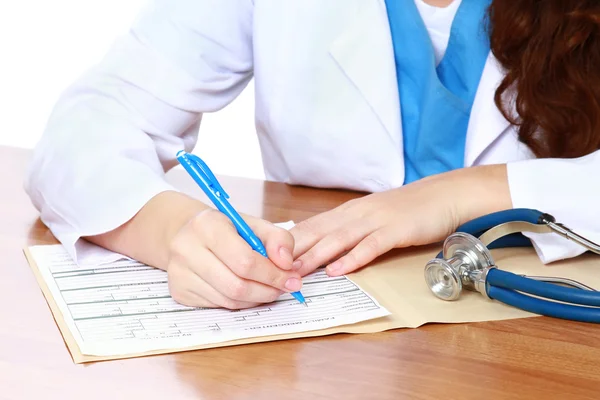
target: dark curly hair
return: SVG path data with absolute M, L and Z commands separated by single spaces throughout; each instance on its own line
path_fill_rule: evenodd
M 571 158 L 586 155 L 600 148 L 600 0 L 493 0 L 488 13 L 488 25 L 492 52 L 506 71 L 506 75 L 495 93 L 495 103 L 507 119 L 518 128 L 519 139 L 529 147 L 538 158 Z

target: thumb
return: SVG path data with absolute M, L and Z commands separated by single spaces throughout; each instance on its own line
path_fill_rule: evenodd
M 254 232 L 261 240 L 266 248 L 268 257 L 275 265 L 284 270 L 292 270 L 294 242 L 294 238 L 290 232 L 267 221 L 256 218 L 247 218 L 247 222 Z

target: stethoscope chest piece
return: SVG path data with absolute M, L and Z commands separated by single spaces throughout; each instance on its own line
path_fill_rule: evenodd
M 444 243 L 442 252 L 434 259 L 427 263 L 424 271 L 426 283 L 435 296 L 443 300 L 449 301 L 458 299 L 463 289 L 478 291 L 488 298 L 485 283 L 485 278 L 490 268 L 495 268 L 494 261 L 487 247 L 477 238 L 467 233 L 457 232 L 447 237 Z

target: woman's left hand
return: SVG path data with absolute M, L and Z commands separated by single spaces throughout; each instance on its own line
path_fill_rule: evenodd
M 438 242 L 456 230 L 458 226 L 468 220 L 484 214 L 512 207 L 509 194 L 504 165 L 468 168 L 430 177 L 393 190 L 372 194 L 347 202 L 336 208 L 303 221 L 290 230 L 295 239 L 294 266 L 303 276 L 328 263 L 326 271 L 331 277 L 346 274 L 364 266 L 380 255 L 394 248 L 422 245 Z

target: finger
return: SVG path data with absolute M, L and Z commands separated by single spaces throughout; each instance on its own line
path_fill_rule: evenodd
M 173 300 L 178 303 L 186 306 L 193 307 L 216 308 L 218 305 L 208 300 L 202 296 L 196 291 L 192 290 L 193 286 L 190 286 L 190 275 L 194 275 L 189 270 L 176 261 L 172 260 L 167 269 L 168 277 L 168 284 L 169 292 Z
M 202 257 L 205 260 L 210 260 L 211 265 L 221 264 L 217 267 L 204 269 L 201 274 L 203 280 L 223 296 L 234 301 L 240 301 L 250 303 L 270 303 L 278 299 L 283 293 L 282 291 L 270 286 L 264 285 L 261 283 L 246 279 L 241 278 L 219 260 L 214 254 Z
M 219 307 L 231 309 L 241 309 L 253 307 L 261 303 L 235 300 L 227 297 L 222 294 L 195 273 L 192 269 L 183 267 L 176 267 L 172 265 L 170 268 L 172 272 L 169 277 L 169 288 L 173 299 L 177 302 L 181 304 L 193 307 L 215 308 Z
M 218 305 L 209 301 L 195 293 L 188 290 L 183 289 L 175 291 L 170 290 L 172 299 L 177 303 L 186 306 L 190 307 L 205 308 L 218 308 Z
M 186 295 L 185 290 L 193 292 L 216 305 L 227 308 L 235 308 L 253 306 L 259 303 L 270 302 L 282 293 L 272 288 L 265 288 L 273 292 L 263 298 L 253 299 L 251 294 L 259 292 L 249 288 L 250 299 L 229 295 L 230 288 L 241 287 L 235 280 L 241 280 L 233 274 L 209 249 L 198 245 L 198 236 L 191 234 L 181 236 L 177 242 L 172 244 L 170 263 L 167 270 L 169 275 L 169 282 L 172 289 L 182 297 Z
M 311 248 L 320 240 L 328 234 L 337 229 L 340 224 L 339 218 L 336 218 L 333 210 L 315 216 L 302 221 L 293 227 L 290 232 L 293 236 L 295 243 L 293 257 L 295 261 L 293 265 L 296 269 L 301 268 L 301 262 L 297 259 L 304 253 Z
M 225 216 L 222 216 L 228 223 L 213 224 L 213 229 L 210 236 L 204 238 L 208 244 L 208 247 L 213 254 L 238 277 L 247 280 L 257 282 L 272 288 L 287 292 L 299 291 L 302 286 L 301 276 L 295 271 L 286 271 L 279 268 L 268 259 L 252 249 L 238 234 L 233 226 Z M 237 290 L 241 292 L 245 289 L 237 288 Z M 261 293 L 265 291 L 256 289 L 256 291 Z M 255 285 L 251 288 L 258 288 Z
M 294 248 L 294 239 L 291 233 L 287 230 L 279 227 L 267 221 L 255 218 L 247 218 L 248 224 L 263 242 L 270 260 L 278 267 L 285 270 L 291 270 L 293 261 L 292 253 Z
M 326 273 L 330 276 L 338 276 L 352 272 L 366 265 L 380 255 L 390 250 L 394 247 L 393 241 L 388 239 L 391 235 L 386 235 L 383 230 L 377 230 L 367 236 L 362 240 L 348 253 L 326 267 Z
M 189 279 L 187 279 L 189 273 L 176 259 L 177 255 L 171 258 L 171 259 L 167 269 L 168 281 L 167 279 L 169 293 L 172 299 L 176 302 L 183 305 L 193 307 L 200 307 L 213 308 L 218 306 L 189 289 Z
M 203 297 L 192 291 L 183 286 L 181 282 L 173 280 L 169 278 L 169 292 L 173 301 L 182 305 L 190 307 L 215 308 L 220 306 L 212 302 L 207 300 Z
M 227 297 L 221 293 L 201 278 L 195 275 L 195 279 L 192 280 L 192 284 L 194 292 L 201 293 L 203 298 L 220 307 L 233 310 L 255 307 L 262 304 L 262 302 L 257 302 L 238 300 Z
M 372 232 L 372 228 L 363 221 L 357 221 L 346 226 L 339 228 L 319 241 L 311 248 L 297 259 L 302 263 L 301 269 L 297 271 L 302 275 L 308 274 L 321 266 L 339 256 L 343 253 L 353 248 L 364 238 Z

